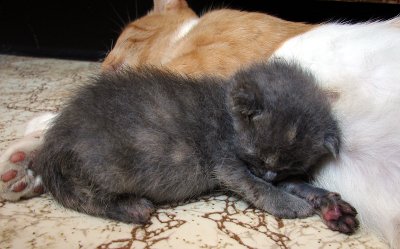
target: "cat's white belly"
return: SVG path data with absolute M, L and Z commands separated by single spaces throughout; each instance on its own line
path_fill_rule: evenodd
M 287 41 L 281 48 L 277 50 L 274 56 L 297 61 L 315 75 L 319 83 L 324 89 L 338 93 L 339 98 L 334 102 L 333 107 L 341 125 L 344 143 L 339 160 L 326 163 L 317 174 L 315 182 L 318 186 L 339 192 L 343 198 L 355 206 L 359 212 L 361 221 L 364 227 L 379 233 L 386 237 L 394 248 L 400 247 L 400 168 L 400 17 L 391 21 L 354 25 L 326 24 Z

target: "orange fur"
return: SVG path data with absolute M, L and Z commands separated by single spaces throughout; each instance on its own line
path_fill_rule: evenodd
M 193 18 L 197 18 L 196 14 L 184 4 L 179 5 L 171 5 L 170 7 L 161 6 L 162 1 L 155 0 L 156 8 L 147 15 L 127 25 L 119 37 L 114 47 L 102 64 L 102 70 L 115 70 L 123 64 L 129 65 L 133 67 L 143 64 L 148 64 L 159 65 L 168 50 L 170 50 L 170 42 L 175 32 L 181 25 L 184 21 Z M 176 7 L 171 9 L 172 6 Z
M 194 75 L 205 73 L 211 73 L 223 76 L 228 76 L 242 66 L 260 60 L 267 59 L 283 42 L 292 37 L 312 29 L 315 25 L 286 21 L 266 14 L 226 9 L 217 10 L 207 13 L 198 19 L 198 24 L 191 29 L 185 36 L 177 41 L 174 41 L 174 36 L 181 25 L 186 21 L 197 18 L 195 14 L 183 0 L 155 0 L 155 9 L 147 15 L 128 25 L 119 37 L 115 46 L 103 63 L 103 70 L 115 69 L 124 64 L 133 67 L 144 64 L 161 65 L 180 72 Z

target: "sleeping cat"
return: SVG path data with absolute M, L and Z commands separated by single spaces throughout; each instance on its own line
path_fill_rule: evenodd
M 312 76 L 296 65 L 278 60 L 241 70 L 228 80 L 210 77 L 192 78 L 153 68 L 126 69 L 119 72 L 104 73 L 88 86 L 82 87 L 57 117 L 45 136 L 44 144 L 39 151 L 32 168 L 42 176 L 44 184 L 57 201 L 69 208 L 90 214 L 130 223 L 147 223 L 155 205 L 189 199 L 219 188 L 234 192 L 255 206 L 278 217 L 290 218 L 305 217 L 313 214 L 313 207 L 305 201 L 278 188 L 262 178 L 270 180 L 271 172 L 279 179 L 307 173 L 316 162 L 330 153 L 338 155 L 340 143 L 340 131 L 336 121 L 330 111 L 330 106 L 324 93 L 317 88 Z M 259 167 L 260 171 L 248 170 Z
M 376 22 L 353 25 L 347 24 L 329 24 L 311 25 L 289 22 L 260 13 L 254 13 L 225 9 L 211 11 L 198 18 L 183 0 L 155 0 L 155 9 L 127 26 L 119 37 L 118 41 L 103 63 L 103 70 L 118 70 L 124 63 L 133 67 L 144 64 L 150 64 L 193 75 L 200 75 L 205 72 L 228 77 L 241 66 L 268 58 L 280 47 L 284 48 L 288 39 L 295 37 L 285 50 L 295 52 L 290 58 L 299 60 L 306 55 L 305 66 L 315 74 L 321 87 L 334 100 L 333 109 L 339 120 L 344 137 L 341 153 L 337 159 L 325 161 L 315 176 L 314 184 L 324 188 L 340 192 L 344 198 L 352 203 L 358 210 L 362 228 L 382 236 L 395 248 L 400 248 L 400 197 L 396 191 L 400 188 L 399 161 L 400 136 L 398 107 L 396 96 L 400 96 L 398 89 L 400 48 L 399 36 L 400 22 L 398 18 L 388 22 Z M 0 197 L 11 200 L 16 200 L 41 194 L 40 176 L 30 174 L 27 167 L 34 158 L 31 154 L 43 140 L 41 135 L 54 115 L 48 114 L 32 121 L 28 127 L 28 136 L 12 145 L 0 157 Z M 313 36 L 301 36 L 316 31 Z M 378 102 L 387 103 L 387 106 L 377 105 Z M 348 46 L 346 50 L 342 49 L 344 45 Z M 300 40 L 303 47 L 298 47 Z M 324 37 L 323 41 L 317 37 Z

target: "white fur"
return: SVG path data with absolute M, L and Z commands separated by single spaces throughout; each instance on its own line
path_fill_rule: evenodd
M 199 22 L 199 18 L 194 18 L 189 20 L 188 20 L 183 23 L 182 24 L 177 30 L 175 34 L 172 38 L 172 43 L 176 43 L 177 42 L 187 35 Z
M 165 50 L 167 51 L 178 51 L 176 48 L 179 44 L 186 36 L 199 22 L 199 18 L 192 18 L 183 22 L 174 32 L 170 39 L 169 46 L 169 48 Z M 161 65 L 164 65 L 171 61 L 176 55 L 175 54 L 170 52 L 166 52 L 162 57 L 161 61 Z
M 341 193 L 342 197 L 356 207 L 363 227 L 385 237 L 393 248 L 400 248 L 400 92 L 400 17 L 389 21 L 354 24 L 325 24 L 285 42 L 281 48 L 277 50 L 274 56 L 297 61 L 302 65 L 312 71 L 323 88 L 338 92 L 340 96 L 333 106 L 341 125 L 344 141 L 338 160 L 326 163 L 317 174 L 315 182 L 318 186 Z
M 26 136 L 27 135 L 33 132 L 39 131 L 43 131 L 47 129 L 50 125 L 56 114 L 52 113 L 45 113 L 41 115 L 36 117 L 29 121 L 25 129 L 24 135 Z

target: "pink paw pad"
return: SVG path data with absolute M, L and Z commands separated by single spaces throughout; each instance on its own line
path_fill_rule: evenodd
M 24 190 L 27 186 L 27 183 L 25 182 L 19 182 L 19 183 L 15 185 L 12 189 L 12 191 L 16 192 L 20 192 Z
M 323 212 L 323 219 L 329 221 L 338 220 L 339 218 L 342 214 L 338 206 L 333 206 L 333 208 L 329 208 L 327 211 Z
M 41 194 L 45 192 L 44 189 L 45 188 L 41 185 L 37 186 L 33 189 L 33 192 L 37 194 Z
M 0 177 L 3 182 L 7 182 L 13 179 L 17 176 L 18 172 L 19 171 L 13 170 L 9 170 L 11 171 L 8 171 L 2 175 L 0 176 L 2 177 Z
M 26 154 L 24 152 L 20 151 L 13 153 L 10 158 L 10 161 L 13 163 L 17 163 L 22 161 L 25 160 Z

